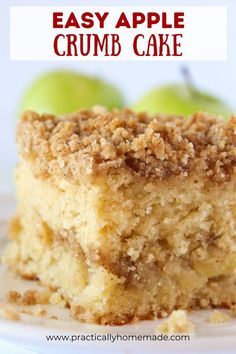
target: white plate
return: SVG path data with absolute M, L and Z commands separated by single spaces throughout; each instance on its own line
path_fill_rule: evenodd
M 232 351 L 236 344 L 236 320 L 232 319 L 227 323 L 220 325 L 212 325 L 206 322 L 212 311 L 196 311 L 189 314 L 189 318 L 196 324 L 196 332 L 191 337 L 189 341 L 132 341 L 120 340 L 113 343 L 110 341 L 84 341 L 80 340 L 72 342 L 70 341 L 46 341 L 46 335 L 82 335 L 95 334 L 132 335 L 146 334 L 153 335 L 158 324 L 160 324 L 161 320 L 153 321 L 143 321 L 136 324 L 131 324 L 123 326 L 107 326 L 87 325 L 70 319 L 68 310 L 55 308 L 51 306 L 47 306 L 47 311 L 50 316 L 54 314 L 60 319 L 56 320 L 45 318 L 40 318 L 28 315 L 22 315 L 22 320 L 19 322 L 13 322 L 5 320 L 0 320 L 0 339 L 8 341 L 16 345 L 42 353 L 95 353 L 107 353 L 112 351 L 114 353 L 143 353 L 144 350 L 149 353 L 204 352 L 208 351 L 221 352 Z M 14 276 L 0 265 L 0 303 L 5 302 L 5 295 L 8 290 L 16 289 L 20 291 L 39 287 L 35 282 L 23 280 Z M 9 216 L 14 210 L 14 200 L 12 196 L 8 195 L 0 195 L 0 251 L 7 242 L 6 221 Z

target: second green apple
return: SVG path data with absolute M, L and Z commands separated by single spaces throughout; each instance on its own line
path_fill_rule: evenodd
M 136 103 L 132 108 L 136 111 L 146 111 L 152 114 L 159 113 L 172 114 L 181 115 L 186 117 L 198 111 L 203 111 L 214 114 L 223 116 L 228 119 L 232 111 L 229 105 L 225 103 L 221 100 L 209 94 L 196 89 L 191 88 L 187 85 L 181 84 L 168 84 L 154 89 L 148 93 Z

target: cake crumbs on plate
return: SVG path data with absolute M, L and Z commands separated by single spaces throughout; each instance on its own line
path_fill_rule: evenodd
M 29 308 L 20 310 L 21 313 L 34 316 L 39 317 L 44 317 L 48 314 L 47 313 L 46 309 L 45 309 L 41 307 L 37 307 L 36 305 L 36 307 L 28 309 Z
M 41 305 L 45 305 L 49 303 L 50 292 L 46 291 L 40 291 L 33 289 L 28 289 L 22 294 L 15 290 L 11 290 L 7 292 L 6 297 L 7 301 L 18 305 L 27 305 L 25 306 L 32 305 L 37 305 L 37 304 Z
M 13 321 L 18 321 L 20 320 L 20 316 L 17 310 L 12 307 L 12 306 L 5 304 L 0 304 L 0 318 L 1 318 Z
M 157 332 L 168 333 L 193 333 L 195 329 L 193 322 L 188 319 L 186 311 L 182 310 L 176 310 L 171 313 L 169 317 L 157 327 Z
M 33 311 L 33 315 L 39 317 L 43 317 L 47 315 L 47 311 L 44 309 L 40 307 L 36 307 Z
M 46 291 L 40 291 L 32 289 L 28 289 L 30 290 L 25 291 L 23 295 L 22 300 L 23 304 L 28 305 L 34 305 L 41 304 L 39 305 L 48 304 L 50 294 Z
M 14 290 L 9 290 L 6 295 L 6 298 L 9 303 L 18 304 L 20 304 L 22 300 L 22 296 L 18 291 Z
M 49 303 L 52 305 L 54 305 L 58 306 L 62 308 L 65 308 L 67 305 L 66 301 L 64 299 L 60 293 L 56 292 L 52 294 L 49 299 Z
M 235 318 L 236 316 L 236 304 L 235 304 L 231 306 L 230 310 L 230 314 L 232 318 Z
M 212 324 L 218 324 L 228 322 L 230 320 L 230 316 L 227 314 L 223 312 L 217 311 L 219 310 L 214 310 L 209 319 L 208 322 Z

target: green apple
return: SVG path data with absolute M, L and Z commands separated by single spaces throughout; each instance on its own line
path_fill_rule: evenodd
M 60 114 L 71 113 L 77 110 L 84 108 L 88 109 L 95 105 L 100 105 L 104 106 L 108 109 L 123 107 L 124 103 L 123 97 L 119 90 L 112 85 L 105 82 L 100 79 L 87 76 L 76 72 L 62 70 L 64 71 L 55 71 L 47 73 L 41 76 L 33 82 L 26 92 L 22 100 L 20 107 L 20 111 L 29 110 L 33 110 L 39 113 L 47 113 Z
M 170 84 L 154 89 L 148 93 L 135 104 L 133 108 L 136 111 L 146 111 L 153 114 L 158 112 L 168 114 L 173 114 L 185 116 L 191 115 L 195 112 L 199 111 L 203 111 L 214 114 L 218 115 L 222 115 L 228 118 L 232 112 L 231 108 L 225 103 L 221 100 L 204 92 L 198 90 L 185 84 Z

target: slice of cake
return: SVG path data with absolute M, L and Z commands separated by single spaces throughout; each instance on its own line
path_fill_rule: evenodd
M 38 279 L 41 283 L 59 293 L 70 307 L 74 317 L 82 321 L 106 324 L 122 324 L 137 319 L 147 319 L 163 316 L 175 309 L 182 309 L 230 306 L 236 303 L 235 269 L 236 263 L 236 119 L 227 122 L 198 112 L 187 120 L 180 117 L 137 115 L 128 110 L 107 112 L 93 110 L 79 112 L 69 116 L 58 117 L 28 112 L 24 114 L 18 126 L 17 137 L 20 159 L 16 172 L 17 202 L 17 212 L 10 225 L 10 242 L 2 261 L 25 278 Z

